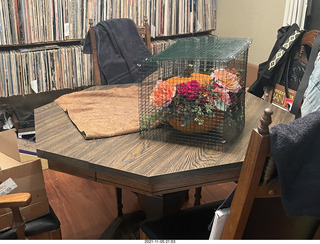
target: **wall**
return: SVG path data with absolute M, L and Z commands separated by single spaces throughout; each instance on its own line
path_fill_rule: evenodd
M 216 29 L 212 34 L 223 37 L 241 37 L 252 38 L 253 42 L 249 50 L 248 65 L 248 75 L 251 77 L 247 79 L 247 86 L 251 84 L 255 79 L 256 69 L 259 64 L 266 61 L 276 40 L 277 30 L 282 26 L 285 6 L 285 0 L 216 0 L 217 4 L 217 24 Z

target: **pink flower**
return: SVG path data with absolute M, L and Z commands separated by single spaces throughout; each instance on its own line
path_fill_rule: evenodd
M 222 100 L 227 106 L 230 106 L 231 104 L 231 99 L 230 97 L 227 89 L 217 86 L 216 86 L 214 90 L 214 92 L 217 92 L 218 94 L 218 99 Z
M 226 87 L 227 90 L 231 92 L 236 93 L 242 88 L 238 81 L 238 76 L 224 69 L 218 69 L 211 73 L 210 77 L 211 79 L 215 79 L 218 84 L 222 86 Z M 235 72 L 235 70 L 232 70 L 232 72 Z

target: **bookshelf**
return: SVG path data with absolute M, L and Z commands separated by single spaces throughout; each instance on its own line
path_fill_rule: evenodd
M 151 30 L 151 35 L 153 39 L 153 53 L 158 53 L 165 49 L 175 37 L 183 35 L 208 32 L 215 29 L 215 17 L 216 13 L 215 0 L 76 0 L 0 0 L 0 97 L 8 97 L 18 95 L 25 95 L 63 89 L 73 89 L 79 87 L 92 86 L 92 73 L 90 56 L 82 53 L 82 41 L 85 37 L 89 26 L 88 20 L 92 18 L 94 25 L 103 20 L 117 18 L 132 18 L 137 25 L 143 25 L 144 16 L 147 16 Z M 166 37 L 170 37 L 167 41 Z

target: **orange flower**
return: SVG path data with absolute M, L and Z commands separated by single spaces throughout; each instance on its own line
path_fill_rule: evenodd
M 153 90 L 150 98 L 151 98 L 152 103 L 157 107 L 167 107 L 171 102 L 176 93 L 176 87 L 174 86 L 172 86 L 165 81 L 159 80 Z
M 238 81 L 238 77 L 236 75 L 229 72 L 224 69 L 217 69 L 210 75 L 211 79 L 215 79 L 219 85 L 224 86 L 227 90 L 231 92 L 236 93 L 241 89 L 241 86 Z

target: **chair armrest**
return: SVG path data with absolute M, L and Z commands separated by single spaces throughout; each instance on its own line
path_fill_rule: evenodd
M 2 196 L 0 196 L 0 208 L 17 208 L 26 206 L 30 204 L 32 199 L 31 194 L 29 193 L 13 193 L 15 194 L 10 194 Z
M 29 193 L 13 193 L 15 194 L 11 194 L 5 195 L 0 197 L 0 208 L 10 208 L 12 211 L 12 229 L 16 232 L 18 239 L 26 239 L 24 231 L 25 227 L 25 223 L 24 219 L 21 214 L 19 208 L 22 207 L 26 206 L 30 204 L 32 200 L 31 194 Z

